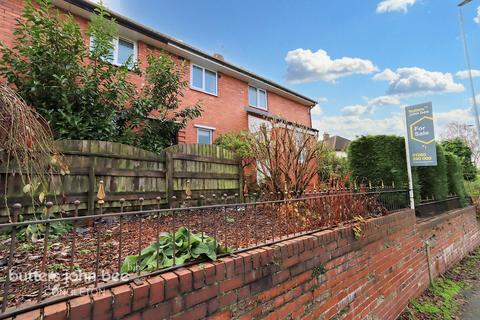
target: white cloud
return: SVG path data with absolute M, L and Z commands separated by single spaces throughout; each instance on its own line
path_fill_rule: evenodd
M 396 105 L 400 104 L 400 98 L 397 96 L 390 96 L 386 95 L 388 96 L 380 96 L 372 99 L 368 101 L 368 104 L 371 106 L 377 106 L 392 105 Z
M 391 105 L 400 105 L 400 98 L 397 96 L 380 96 L 375 98 L 368 100 L 366 104 L 360 104 L 345 106 L 342 110 L 343 115 L 349 116 L 350 115 L 364 115 L 373 113 L 376 107 Z
M 434 72 L 416 67 L 409 67 L 407 68 L 400 68 L 395 71 L 388 69 L 386 69 L 382 72 L 375 75 L 372 79 L 388 81 L 390 84 L 387 94 L 392 95 L 398 95 L 403 97 L 417 95 L 421 96 L 426 95 L 453 92 L 461 92 L 465 90 L 463 85 L 455 82 L 451 73 Z
M 402 116 L 398 113 L 384 119 L 372 119 L 356 115 L 344 116 L 332 116 L 328 117 L 326 116 L 314 119 L 313 120 L 313 127 L 317 129 L 321 132 L 327 132 L 333 135 L 339 135 L 346 138 L 353 139 L 357 136 L 372 134 L 402 134 L 403 128 Z
M 346 106 L 343 108 L 342 109 L 342 113 L 347 116 L 354 115 L 362 115 L 368 112 L 369 112 L 369 107 L 365 105 L 361 105 L 357 104 L 357 105 Z
M 391 135 L 391 134 L 403 136 L 405 131 L 404 124 L 403 109 L 399 112 L 395 112 L 383 119 L 373 119 L 369 117 L 365 117 L 360 115 L 338 116 L 325 116 L 313 118 L 313 127 L 317 129 L 321 132 L 328 132 L 333 135 L 339 135 L 349 139 L 353 139 L 357 136 L 373 134 L 382 134 Z M 473 123 L 473 118 L 470 108 L 458 108 L 443 112 L 434 112 L 434 116 L 436 137 L 440 138 L 440 133 L 444 131 L 448 123 L 455 121 L 462 123 Z
M 322 109 L 320 105 L 321 104 L 318 104 L 314 106 L 311 110 L 311 115 L 314 116 L 321 116 L 323 113 Z
M 478 7 L 477 8 L 477 16 L 473 19 L 475 23 L 476 22 L 478 24 L 480 24 L 480 6 Z
M 377 67 L 369 60 L 357 58 L 345 57 L 337 59 L 332 59 L 325 50 L 320 49 L 314 53 L 308 49 L 299 48 L 288 52 L 285 58 L 287 65 L 287 81 L 294 83 L 302 83 L 316 81 L 328 81 L 332 82 L 339 78 L 356 74 L 368 74 L 378 71 Z
M 434 112 L 434 119 L 436 126 L 440 130 L 435 130 L 438 134 L 447 124 L 453 121 L 464 123 L 468 123 L 472 122 L 473 124 L 474 119 L 471 108 L 458 108 L 456 109 L 452 109 L 448 111 L 442 112 Z
M 379 81 L 393 81 L 397 79 L 398 77 L 398 76 L 395 72 L 388 68 L 383 71 L 378 73 L 373 76 L 373 79 Z
M 463 71 L 459 71 L 454 75 L 460 79 L 467 79 L 469 78 L 469 74 L 468 70 L 461 70 Z M 472 69 L 471 71 L 472 73 L 472 77 L 480 77 L 480 70 L 476 69 Z
M 416 2 L 416 0 L 384 0 L 379 3 L 378 4 L 376 10 L 377 13 L 384 13 L 397 11 L 401 11 L 405 13 L 408 11 L 408 7 L 409 7 L 413 6 Z

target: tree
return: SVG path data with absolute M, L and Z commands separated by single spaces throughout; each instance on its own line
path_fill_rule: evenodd
M 450 152 L 457 156 L 460 160 L 462 164 L 463 170 L 463 175 L 465 180 L 475 180 L 476 176 L 476 169 L 472 161 L 472 152 L 467 142 L 462 138 L 454 138 L 456 139 L 446 140 L 441 143 L 442 147 L 444 148 L 446 152 Z
M 185 128 L 188 121 L 200 116 L 202 111 L 201 103 L 197 102 L 194 106 L 181 108 L 181 100 L 184 91 L 188 84 L 184 79 L 185 69 L 184 64 L 177 65 L 168 55 L 162 53 L 157 56 L 150 53 L 147 58 L 148 65 L 145 72 L 146 82 L 142 88 L 140 96 L 131 102 L 131 107 L 122 111 L 117 119 L 117 127 L 124 128 L 124 134 L 120 141 L 138 146 L 157 153 L 169 146 L 175 141 L 178 130 Z
M 143 71 L 130 59 L 123 65 L 114 65 L 110 63 L 114 47 L 112 40 L 117 36 L 115 24 L 101 3 L 92 17 L 87 32 L 92 41 L 90 45 L 85 45 L 80 28 L 72 16 L 59 13 L 51 4 L 52 0 L 37 0 L 38 6 L 27 0 L 23 11 L 22 18 L 14 32 L 15 37 L 14 46 L 10 48 L 4 44 L 0 44 L 0 77 L 6 78 L 7 83 L 14 87 L 27 104 L 33 106 L 48 122 L 56 139 L 83 139 L 104 140 L 127 143 L 156 152 L 174 143 L 177 132 L 191 119 L 200 115 L 201 109 L 198 103 L 192 107 L 180 109 L 180 99 L 186 84 L 182 79 L 183 73 L 169 57 L 162 55 L 155 57 L 151 54 L 148 60 L 149 64 L 145 72 L 146 84 L 139 94 L 135 91 L 135 86 L 130 79 L 131 72 L 141 75 Z M 150 119 L 153 114 L 158 120 Z
M 133 87 L 127 80 L 128 70 L 126 66 L 114 66 L 107 61 L 112 48 L 111 39 L 114 35 L 115 25 L 106 19 L 107 13 L 100 7 L 92 18 L 88 31 L 89 35 L 96 38 L 89 57 L 89 49 L 85 46 L 80 29 L 73 17 L 54 10 L 50 0 L 40 0 L 38 7 L 28 0 L 23 11 L 22 19 L 14 32 L 15 40 L 13 48 L 1 44 L 0 73 L 13 86 L 28 105 L 34 106 L 50 125 L 56 139 L 85 139 L 108 140 L 118 135 L 113 124 L 117 112 L 122 109 L 127 99 L 133 92 Z
M 334 151 L 323 143 L 321 141 L 318 146 L 318 151 L 321 156 L 317 156 L 317 170 L 320 181 L 327 183 L 332 179 L 346 178 L 349 175 L 347 158 L 338 157 Z
M 478 166 L 480 165 L 480 146 L 478 142 L 478 138 L 476 130 L 473 126 L 458 122 L 454 121 L 447 124 L 447 125 L 444 131 L 441 135 L 442 140 L 451 140 L 456 138 L 460 138 L 464 140 L 470 148 L 472 153 L 472 160 L 475 165 Z
M 306 129 L 292 126 L 283 121 L 273 121 L 266 125 L 261 125 L 252 140 L 252 151 L 255 157 L 257 169 L 262 176 L 265 190 L 275 194 L 280 193 L 284 194 L 288 191 L 293 193 L 298 196 L 302 195 L 316 174 L 315 160 L 318 154 L 317 137 Z

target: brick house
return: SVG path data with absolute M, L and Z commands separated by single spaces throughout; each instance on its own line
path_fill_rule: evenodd
M 351 142 L 352 141 L 348 139 L 337 135 L 331 137 L 328 133 L 324 133 L 323 135 L 323 139 L 321 142 L 326 145 L 329 149 L 333 150 L 338 157 L 345 158 L 347 157 L 347 149 Z
M 174 59 L 183 60 L 188 69 L 186 75 L 189 86 L 184 95 L 182 102 L 185 106 L 192 105 L 198 101 L 202 102 L 204 110 L 202 116 L 190 122 L 187 128 L 178 133 L 178 143 L 212 143 L 219 134 L 231 131 L 255 130 L 255 126 L 271 118 L 280 118 L 302 127 L 311 128 L 311 109 L 317 102 L 258 75 L 227 62 L 218 54 L 210 55 L 188 45 L 117 14 L 111 13 L 118 23 L 119 38 L 115 40 L 114 63 L 122 64 L 132 55 L 141 68 L 145 68 L 146 58 L 149 51 L 162 50 L 171 54 Z M 13 39 L 13 31 L 16 25 L 16 19 L 20 17 L 24 0 L 0 0 L 0 40 L 10 45 Z M 82 0 L 55 0 L 54 5 L 61 9 L 74 15 L 82 29 L 86 28 L 96 6 L 93 2 Z M 142 83 L 142 78 L 132 74 L 133 81 L 140 87 Z M 91 40 L 85 35 L 86 44 Z

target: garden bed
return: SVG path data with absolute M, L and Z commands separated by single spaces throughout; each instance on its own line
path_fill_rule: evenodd
M 220 244 L 229 248 L 233 251 L 258 245 L 301 233 L 338 225 L 340 220 L 344 224 L 352 221 L 353 213 L 341 215 L 314 214 L 311 212 L 326 212 L 314 207 L 307 209 L 304 204 L 295 205 L 289 204 L 280 207 L 272 204 L 260 204 L 227 208 L 222 207 L 188 211 L 176 211 L 174 216 L 167 213 L 161 216 L 153 215 L 142 219 L 132 216 L 124 219 L 120 226 L 119 217 L 103 219 L 93 226 L 93 221 L 88 222 L 81 227 L 76 228 L 75 252 L 72 266 L 72 241 L 74 237 L 73 229 L 62 235 L 49 237 L 46 264 L 47 273 L 56 277 L 43 282 L 42 298 L 59 294 L 72 294 L 71 289 L 94 287 L 94 282 L 83 279 L 76 279 L 71 282 L 63 281 L 64 277 L 73 272 L 94 273 L 96 269 L 97 253 L 97 238 L 99 247 L 98 264 L 99 274 L 112 274 L 117 273 L 126 256 L 138 254 L 139 250 L 156 241 L 158 232 L 171 232 L 183 226 L 194 232 L 214 237 Z M 11 274 L 23 276 L 41 271 L 44 246 L 44 239 L 33 242 L 23 235 L 17 242 Z M 40 280 L 29 278 L 13 279 L 9 289 L 8 306 L 16 306 L 28 302 L 36 301 L 39 296 Z M 4 236 L 0 242 L 0 276 L 5 280 L 6 274 L 10 241 L 9 237 Z M 364 217 L 384 215 L 387 211 L 376 204 Z M 98 285 L 105 283 L 100 277 Z

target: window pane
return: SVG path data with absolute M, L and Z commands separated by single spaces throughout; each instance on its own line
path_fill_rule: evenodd
M 203 89 L 203 69 L 200 68 L 196 66 L 193 66 L 192 71 L 192 86 L 196 88 Z
M 132 58 L 130 65 L 133 65 L 134 51 L 134 44 L 130 42 L 126 41 L 122 39 L 119 39 L 118 44 L 118 56 L 117 63 L 121 65 L 126 64 L 130 57 L 132 57 L 131 60 Z
M 116 40 L 114 38 L 112 41 L 112 45 L 108 52 L 103 51 L 107 49 L 106 48 L 102 48 L 98 46 L 99 45 L 95 43 L 95 40 L 92 36 L 90 39 L 90 53 L 95 55 L 96 56 L 101 56 L 100 58 L 104 61 L 108 62 L 113 63 L 114 49 Z
M 205 91 L 213 94 L 217 94 L 216 81 L 216 73 L 212 72 L 208 70 L 205 70 Z
M 248 92 L 249 104 L 249 105 L 253 106 L 257 106 L 257 89 L 253 87 L 249 86 Z
M 258 107 L 261 108 L 265 109 L 267 108 L 266 93 L 264 90 L 258 90 Z
M 212 134 L 211 130 L 203 129 L 197 129 L 198 139 L 198 143 L 201 144 L 211 144 L 211 134 Z

